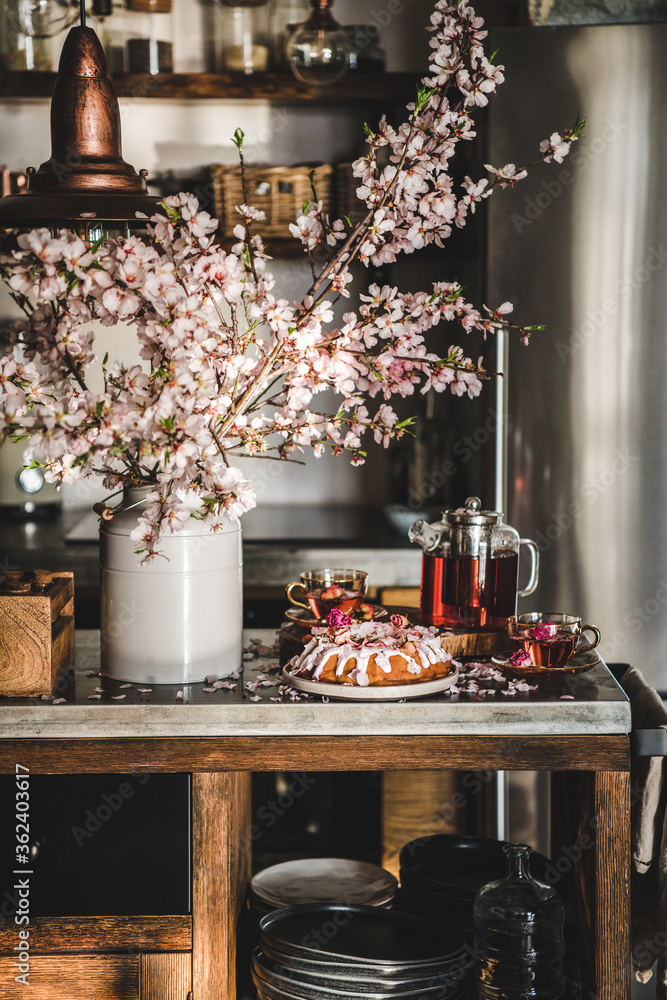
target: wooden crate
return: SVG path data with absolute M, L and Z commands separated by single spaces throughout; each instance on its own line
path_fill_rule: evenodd
M 255 224 L 254 231 L 265 237 L 277 237 L 290 238 L 289 224 L 294 223 L 302 211 L 305 203 L 314 199 L 309 176 L 310 169 L 314 170 L 314 184 L 324 215 L 332 212 L 333 181 L 334 167 L 325 164 L 314 168 L 306 166 L 284 167 L 255 166 L 246 168 L 247 203 L 266 214 L 266 220 Z M 245 203 L 240 166 L 215 165 L 211 167 L 215 210 L 221 232 L 226 236 L 232 236 L 234 228 L 243 221 L 235 206 Z
M 53 692 L 74 662 L 74 581 L 72 572 L 51 573 L 46 570 L 32 573 L 7 573 L 0 589 L 0 696 L 13 697 L 37 696 Z

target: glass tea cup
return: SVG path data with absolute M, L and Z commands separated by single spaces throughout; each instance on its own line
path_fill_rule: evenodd
M 324 620 L 334 607 L 344 613 L 348 613 L 359 608 L 363 602 L 366 594 L 368 572 L 353 569 L 335 568 L 327 568 L 304 572 L 300 576 L 300 581 L 290 582 L 285 591 L 291 604 L 309 610 L 318 620 Z M 294 590 L 302 590 L 304 600 L 294 596 Z
M 601 638 L 599 628 L 589 624 L 582 624 L 581 617 L 559 613 L 543 613 L 535 612 L 509 617 L 507 625 L 508 636 L 516 648 L 515 656 L 522 652 L 530 657 L 530 663 L 525 662 L 521 664 L 548 668 L 562 668 L 575 653 L 580 654 L 594 649 L 599 643 Z M 579 641 L 585 631 L 592 632 L 595 637 L 592 642 L 579 646 Z

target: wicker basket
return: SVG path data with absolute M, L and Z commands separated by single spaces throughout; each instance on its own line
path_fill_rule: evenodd
M 313 179 L 318 198 L 323 204 L 323 213 L 332 213 L 333 167 L 328 164 L 312 168 L 306 166 L 284 167 L 246 167 L 247 201 L 255 208 L 266 213 L 266 221 L 257 224 L 256 230 L 263 236 L 290 238 L 288 226 L 300 215 L 306 202 L 314 200 L 309 173 L 314 168 Z M 214 192 L 215 213 L 218 219 L 220 229 L 225 236 L 232 236 L 234 227 L 243 220 L 235 208 L 244 202 L 240 166 L 213 165 L 211 169 Z
M 352 163 L 343 163 L 336 166 L 336 193 L 337 197 L 336 214 L 338 218 L 349 218 L 353 227 L 364 220 L 369 211 L 365 203 L 356 196 L 356 190 L 361 184 L 361 180 L 353 175 Z

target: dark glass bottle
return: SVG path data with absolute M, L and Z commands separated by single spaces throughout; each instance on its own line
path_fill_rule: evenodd
M 563 960 L 564 950 L 563 928 L 564 918 L 562 904 L 556 890 L 530 876 L 529 857 L 533 849 L 524 845 L 509 844 L 504 847 L 508 862 L 508 872 L 503 879 L 488 884 L 477 891 L 474 906 L 477 996 L 483 1000 L 558 1000 L 564 992 Z

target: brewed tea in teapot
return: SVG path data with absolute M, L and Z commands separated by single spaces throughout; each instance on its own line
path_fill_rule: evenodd
M 415 521 L 408 536 L 423 547 L 420 607 L 422 623 L 459 629 L 466 628 L 489 630 L 503 629 L 509 616 L 515 614 L 517 596 L 527 596 L 536 589 L 538 576 L 539 554 L 534 541 L 520 538 L 515 530 L 502 522 L 502 512 L 482 510 L 480 498 L 472 497 L 467 499 L 464 507 L 443 512 L 443 520 L 428 526 L 423 520 Z M 531 573 L 526 589 L 518 591 L 519 552 L 523 544 L 531 552 Z

